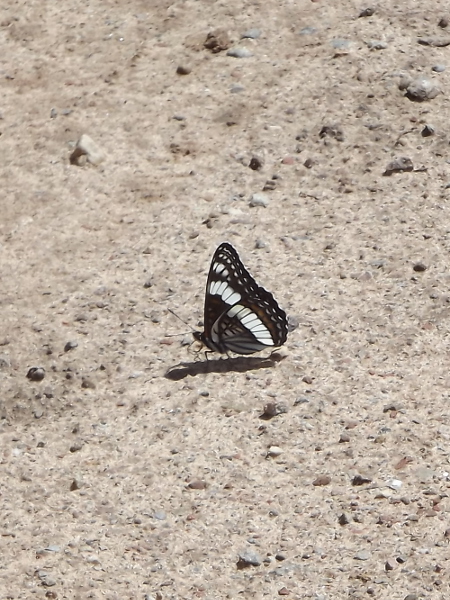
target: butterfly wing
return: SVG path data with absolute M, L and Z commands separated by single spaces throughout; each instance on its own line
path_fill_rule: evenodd
M 267 348 L 281 346 L 287 339 L 287 321 L 285 312 L 280 308 L 272 295 L 265 289 L 259 286 L 243 265 L 235 249 L 228 243 L 222 243 L 217 249 L 212 260 L 206 287 L 204 318 L 205 329 L 203 334 L 195 336 L 212 350 L 220 352 L 232 352 L 240 354 L 250 354 Z

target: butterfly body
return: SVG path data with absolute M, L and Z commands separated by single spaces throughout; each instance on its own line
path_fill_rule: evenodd
M 271 293 L 259 286 L 243 265 L 235 249 L 228 243 L 222 243 L 215 252 L 211 264 L 208 277 L 205 297 L 204 318 L 204 332 L 194 332 L 194 337 L 212 351 L 222 353 L 232 352 L 245 355 L 280 346 L 287 340 L 287 320 L 285 312 L 280 308 Z

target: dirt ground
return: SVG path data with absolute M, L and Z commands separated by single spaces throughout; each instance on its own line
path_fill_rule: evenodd
M 448 2 L 286 0 L 222 1 L 4 0 L 0 5 L 1 58 L 0 375 L 0 427 L 0 598 L 10 599 L 213 600 L 246 598 L 436 600 L 450 598 L 450 373 L 449 332 L 450 320 L 450 32 Z M 193 355 L 190 328 L 201 328 L 206 277 L 213 251 L 224 240 L 230 240 L 257 281 L 273 293 L 290 317 L 292 331 L 274 361 L 262 356 L 227 360 Z M 104 161 L 69 160 L 80 135 L 88 134 L 102 150 Z M 415 96 L 409 83 L 426 77 L 425 96 Z M 46 370 L 41 382 L 26 377 L 32 367 Z M 268 403 L 276 414 L 263 416 Z

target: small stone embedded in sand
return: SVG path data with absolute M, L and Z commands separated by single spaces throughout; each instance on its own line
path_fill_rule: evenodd
M 446 66 L 442 64 L 437 64 L 432 66 L 432 71 L 439 73 L 443 72 L 446 70 Z
M 74 341 L 75 340 L 71 340 L 67 342 L 64 347 L 64 352 L 68 352 L 78 347 L 78 342 Z
M 393 490 L 399 490 L 402 486 L 403 484 L 401 480 L 395 479 L 393 479 L 389 481 L 388 480 L 387 485 L 388 487 Z
M 263 193 L 265 191 L 273 191 L 276 187 L 276 181 L 272 179 L 266 181 L 262 189 Z
M 286 405 L 273 402 L 269 402 L 264 406 L 264 410 L 260 418 L 266 420 L 268 420 L 280 414 L 287 413 L 288 410 Z
M 257 39 L 259 38 L 261 34 L 261 30 L 257 28 L 251 28 L 243 33 L 241 36 L 241 40 L 246 38 L 251 39 Z
M 105 154 L 89 135 L 83 134 L 79 139 L 70 157 L 70 163 L 79 166 L 83 166 L 86 161 L 97 167 L 105 158 Z
M 45 376 L 45 369 L 41 367 L 33 367 L 28 370 L 26 377 L 30 380 L 35 382 L 39 382 L 43 380 Z
M 338 519 L 338 523 L 342 526 L 344 526 L 350 523 L 350 521 L 348 517 L 345 513 L 342 513 L 339 517 Z
M 249 58 L 253 56 L 252 52 L 246 48 L 235 47 L 237 48 L 232 48 L 226 52 L 226 55 L 235 58 Z
M 190 74 L 192 70 L 191 67 L 190 67 L 186 65 L 179 65 L 176 70 L 176 73 L 180 75 L 186 75 Z
M 81 480 L 77 479 L 73 479 L 70 486 L 70 491 L 74 491 L 78 490 L 82 487 L 82 483 Z
M 243 569 L 252 566 L 256 567 L 262 565 L 262 560 L 260 556 L 255 552 L 248 550 L 243 552 L 239 553 L 237 565 L 237 569 Z
M 339 124 L 332 124 L 328 125 L 324 125 L 321 129 L 318 136 L 322 139 L 326 137 L 333 138 L 340 142 L 344 141 L 344 134 L 342 129 Z
M 202 480 L 194 480 L 190 482 L 187 487 L 191 489 L 200 490 L 206 489 L 207 486 L 206 481 Z
M 388 45 L 385 41 L 379 40 L 372 40 L 367 43 L 369 49 L 374 50 L 381 50 L 385 49 L 389 46 Z
M 213 53 L 217 53 L 225 50 L 229 48 L 231 43 L 228 33 L 222 29 L 217 29 L 208 33 L 206 39 L 204 43 L 204 47 L 212 51 Z
M 358 474 L 353 477 L 352 481 L 352 485 L 355 486 L 359 486 L 373 482 L 372 481 L 372 479 L 368 477 L 363 476 L 359 474 Z
M 82 381 L 81 386 L 83 389 L 95 389 L 96 387 L 95 383 L 92 378 L 85 376 L 86 377 L 82 377 Z
M 416 272 L 423 272 L 427 270 L 427 266 L 423 263 L 422 262 L 418 262 L 413 265 L 413 270 Z
M 366 9 L 361 10 L 358 16 L 360 18 L 368 17 L 372 16 L 375 12 L 375 8 L 371 7 L 364 8 Z
M 263 159 L 257 156 L 252 156 L 249 163 L 249 168 L 256 171 L 261 169 L 262 168 L 264 163 Z
M 324 486 L 328 485 L 331 481 L 331 477 L 327 475 L 322 475 L 318 477 L 312 482 L 313 486 L 317 487 Z
M 411 159 L 407 157 L 399 157 L 388 164 L 383 174 L 383 175 L 388 176 L 392 175 L 393 173 L 400 172 L 408 172 L 413 171 L 414 167 Z
M 249 206 L 252 207 L 266 207 L 268 206 L 270 201 L 268 196 L 266 195 L 268 194 L 260 193 L 254 193 L 251 197 L 249 202 Z
M 421 77 L 414 80 L 410 83 L 406 89 L 406 96 L 409 100 L 420 102 L 430 100 L 436 98 L 441 92 L 439 86 L 433 81 L 423 77 Z
M 426 124 L 422 130 L 421 133 L 422 137 L 429 137 L 435 134 L 435 128 L 434 126 L 430 124 Z
M 418 43 L 425 46 L 440 47 L 446 47 L 450 45 L 450 37 L 445 36 L 447 37 L 444 38 L 440 37 L 432 37 L 420 38 L 418 39 Z
M 371 557 L 371 552 L 367 550 L 362 550 L 358 552 L 357 552 L 355 556 L 354 557 L 355 560 L 365 561 L 370 559 Z
M 284 453 L 283 449 L 277 446 L 271 446 L 268 450 L 266 456 L 268 458 L 275 458 L 279 456 Z

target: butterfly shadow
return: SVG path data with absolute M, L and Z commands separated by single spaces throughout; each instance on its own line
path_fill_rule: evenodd
M 268 357 L 245 357 L 208 359 L 203 361 L 183 362 L 171 367 L 165 374 L 165 378 L 175 381 L 181 380 L 188 376 L 194 376 L 211 373 L 245 372 L 262 369 L 272 368 L 286 357 L 275 352 Z

